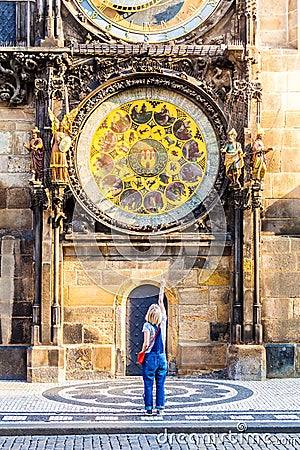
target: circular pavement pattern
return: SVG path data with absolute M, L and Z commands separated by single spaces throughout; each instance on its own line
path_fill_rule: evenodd
M 104 408 L 115 411 L 131 411 L 143 405 L 143 385 L 142 380 L 136 380 L 129 379 L 120 381 L 116 380 L 108 381 L 100 381 L 84 384 L 62 387 L 53 388 L 45 391 L 42 395 L 47 399 L 75 405 Z M 223 383 L 219 381 L 203 380 L 191 381 L 193 380 L 167 380 L 165 387 L 166 391 L 166 401 L 168 409 L 181 412 L 185 410 L 189 411 L 198 409 L 203 406 L 234 402 L 246 399 L 253 395 L 252 390 L 242 386 Z

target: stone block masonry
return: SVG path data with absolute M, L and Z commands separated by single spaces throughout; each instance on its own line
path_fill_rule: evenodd
M 264 325 L 265 340 L 267 343 L 276 342 L 286 343 L 291 342 L 300 342 L 300 317 L 299 313 L 300 283 L 300 268 L 299 264 L 300 256 L 300 240 L 298 237 L 267 235 L 263 235 L 261 247 L 262 253 L 262 270 L 261 274 L 262 284 L 262 317 Z
M 66 379 L 94 379 L 100 375 L 114 374 L 117 357 L 117 349 L 125 347 L 127 338 L 125 323 L 126 307 L 130 290 L 126 291 L 126 301 L 118 299 L 121 292 L 132 279 L 138 285 L 156 280 L 157 274 L 168 269 L 168 261 L 159 260 L 146 263 L 122 260 L 101 260 L 91 255 L 87 255 L 79 262 L 70 245 L 64 248 L 64 257 L 63 344 L 66 349 Z M 230 295 L 230 256 L 226 255 L 215 260 L 211 270 L 202 270 L 197 261 L 186 277 L 182 279 L 174 289 L 174 298 L 168 302 L 169 332 L 168 344 L 170 353 L 175 357 L 178 373 L 183 375 L 222 370 L 226 367 L 226 349 L 229 338 Z

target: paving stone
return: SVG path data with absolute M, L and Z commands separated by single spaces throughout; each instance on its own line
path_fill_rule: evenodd
M 0 399 L 0 427 L 1 433 L 20 430 L 30 436 L 0 436 L 0 449 L 36 450 L 65 449 L 89 450 L 93 449 L 124 450 L 177 449 L 184 450 L 205 449 L 216 450 L 221 449 L 252 450 L 259 449 L 300 449 L 300 435 L 294 434 L 298 441 L 291 441 L 293 435 L 278 434 L 278 426 L 299 427 L 300 415 L 300 379 L 274 379 L 260 382 L 250 381 L 234 381 L 200 378 L 178 379 L 174 377 L 168 377 L 166 383 L 167 402 L 164 417 L 144 417 L 142 398 L 142 381 L 140 377 L 127 377 L 119 379 L 108 379 L 89 382 L 72 382 L 61 384 L 32 384 L 24 382 L 1 382 Z M 234 445 L 230 442 L 215 439 L 210 443 L 201 441 L 197 442 L 191 437 L 203 433 L 207 433 L 207 425 L 223 426 L 227 423 L 240 439 Z M 262 433 L 259 442 L 249 440 L 250 431 L 263 423 L 268 427 L 268 434 L 276 437 L 277 441 L 267 442 Z M 67 433 L 67 426 L 73 425 L 79 434 L 82 427 L 95 426 L 95 422 L 100 434 L 72 435 Z M 45 427 L 48 436 L 31 436 L 33 424 Z M 177 433 L 160 434 L 165 426 L 179 427 Z M 143 426 L 161 427 L 159 432 L 154 428 L 153 434 L 143 434 Z M 53 431 L 62 434 L 49 436 L 49 423 L 57 428 Z M 124 426 L 124 432 L 112 433 L 115 427 Z M 138 425 L 139 433 L 127 434 L 129 430 L 133 431 Z M 249 433 L 237 432 L 242 425 Z M 105 426 L 109 426 L 111 434 L 105 433 Z M 188 428 L 189 432 L 183 437 L 182 432 Z M 62 420 L 66 416 L 68 420 Z

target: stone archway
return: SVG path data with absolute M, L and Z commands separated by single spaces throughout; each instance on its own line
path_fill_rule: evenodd
M 128 354 L 127 341 L 128 327 L 126 322 L 127 316 L 127 307 L 130 297 L 134 297 L 135 293 L 140 291 L 142 294 L 145 285 L 153 295 L 154 296 L 159 294 L 159 283 L 152 280 L 144 280 L 138 283 L 130 280 L 122 286 L 116 298 L 115 316 L 116 318 L 116 368 L 116 376 L 123 376 L 127 374 L 127 362 Z M 169 362 L 169 368 L 170 372 L 174 373 L 177 365 L 178 345 L 178 300 L 176 292 L 172 289 L 165 288 L 165 300 L 167 308 L 168 320 L 167 343 L 167 358 Z M 137 326 L 141 334 L 142 325 Z M 139 343 L 138 347 L 136 351 L 140 351 L 141 345 Z M 145 315 L 143 310 L 140 315 L 141 317 Z M 152 298 L 150 303 L 156 301 Z M 131 359 L 134 359 L 132 354 Z M 147 305 L 145 308 L 147 312 Z

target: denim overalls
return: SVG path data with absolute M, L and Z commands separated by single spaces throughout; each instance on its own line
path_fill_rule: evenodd
M 144 385 L 144 394 L 145 410 L 152 410 L 153 406 L 153 384 L 155 378 L 156 386 L 156 409 L 163 409 L 165 404 L 164 385 L 168 367 L 161 333 L 161 329 L 157 336 L 150 352 L 146 354 L 142 370 Z M 152 325 L 155 329 L 155 333 L 158 326 Z

